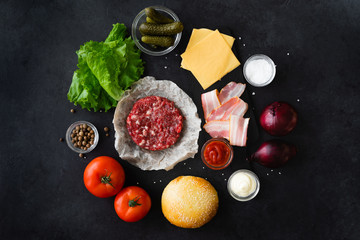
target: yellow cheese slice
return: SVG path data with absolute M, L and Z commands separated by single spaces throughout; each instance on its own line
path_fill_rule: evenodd
M 200 29 L 193 29 L 192 33 L 191 35 L 186 49 L 185 52 L 190 49 L 203 39 L 205 38 L 214 31 L 209 29 L 202 28 Z M 235 39 L 234 38 L 230 36 L 225 34 L 221 34 L 221 35 L 227 43 L 228 44 L 231 49 L 233 45 Z M 188 70 L 186 62 L 182 58 L 181 67 Z
M 224 39 L 218 30 L 216 30 L 209 34 L 195 45 L 183 53 L 181 56 L 186 63 L 186 65 L 193 74 L 204 89 L 208 88 L 210 86 L 214 83 L 219 80 L 225 75 L 240 65 L 240 63 L 235 56 L 232 51 L 228 44 Z

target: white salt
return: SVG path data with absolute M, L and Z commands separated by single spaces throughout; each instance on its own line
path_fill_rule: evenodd
M 252 82 L 260 85 L 265 83 L 268 82 L 271 77 L 272 77 L 273 71 L 272 65 L 267 61 L 263 59 L 256 59 L 258 60 L 253 60 L 248 63 L 245 70 L 246 75 L 249 79 Z

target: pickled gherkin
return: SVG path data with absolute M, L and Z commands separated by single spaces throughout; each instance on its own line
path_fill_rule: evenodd
M 174 43 L 174 38 L 171 36 L 154 36 L 144 35 L 146 36 L 142 36 L 141 41 L 145 43 L 150 45 L 153 46 L 153 45 L 163 47 L 169 47 L 173 45 Z
M 140 25 L 139 30 L 142 35 L 147 35 L 162 36 L 166 35 L 166 36 L 170 35 L 174 35 L 178 33 L 182 32 L 183 28 L 183 24 L 180 22 L 176 22 L 165 24 L 156 24 L 144 22 Z
M 149 7 L 144 9 L 147 16 L 148 17 L 153 20 L 157 23 L 170 23 L 174 22 L 174 20 L 167 17 L 161 14 L 153 8 Z

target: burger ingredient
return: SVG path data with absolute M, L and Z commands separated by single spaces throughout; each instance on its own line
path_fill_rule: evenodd
M 154 20 L 148 17 L 146 17 L 146 22 L 151 23 L 156 23 Z
M 248 80 L 255 85 L 260 85 L 260 86 L 265 84 L 272 78 L 274 70 L 272 65 L 268 60 L 264 59 L 253 59 L 248 62 L 245 66 L 244 72 Z
M 225 168 L 231 161 L 232 160 L 233 152 L 232 148 L 229 143 L 225 142 L 227 141 L 223 139 L 212 139 L 205 143 L 205 144 L 202 150 L 202 159 L 205 160 L 205 164 L 209 167 L 213 169 L 218 170 Z
M 296 146 L 291 143 L 279 139 L 275 139 L 273 140 L 267 141 L 262 144 L 255 153 L 251 155 L 250 160 L 253 161 L 257 162 L 267 167 L 274 168 L 280 167 L 296 155 Z
M 116 107 L 117 102 L 120 98 L 125 90 L 130 87 L 132 83 L 138 80 L 144 71 L 143 62 L 140 57 L 140 50 L 137 49 L 131 37 L 126 37 L 126 28 L 124 24 L 114 24 L 112 30 L 106 40 L 102 42 L 89 41 L 82 45 L 76 53 L 78 56 L 78 69 L 74 73 L 71 85 L 68 94 L 68 100 L 76 105 L 79 104 L 83 108 L 90 110 L 98 111 L 103 108 L 106 111 L 113 107 Z
M 174 20 L 167 17 L 163 15 L 157 11 L 153 8 L 151 7 L 147 7 L 149 8 L 145 8 L 145 14 L 147 15 L 147 19 L 149 18 L 155 22 L 156 23 L 170 23 L 174 22 Z
M 220 102 L 218 98 L 219 91 L 216 89 L 213 90 L 205 93 L 204 92 L 201 96 L 202 105 L 204 113 L 204 116 L 205 120 L 206 120 L 211 112 L 215 109 L 220 106 Z
M 126 120 L 126 124 L 129 134 L 135 143 L 142 148 L 154 151 L 157 150 L 162 150 L 170 147 L 176 142 L 180 135 L 183 125 L 183 117 L 177 107 L 176 109 L 174 102 L 162 97 L 156 96 L 148 96 L 137 101 L 134 105 Z
M 203 39 L 213 32 L 213 31 L 209 29 L 202 28 L 200 29 L 193 29 L 187 46 L 185 52 L 192 48 L 194 46 Z M 224 39 L 227 45 L 228 45 L 231 49 L 235 40 L 232 36 L 231 36 L 224 34 L 221 33 L 221 35 Z M 183 58 L 181 62 L 181 67 L 185 69 L 189 70 L 189 69 L 185 60 Z
M 221 120 L 225 120 L 229 119 L 231 114 L 234 109 L 240 102 L 240 98 L 236 97 L 233 97 L 225 103 L 221 105 L 215 109 L 211 112 L 206 120 L 206 121 Z
M 232 114 L 229 121 L 230 123 L 230 127 L 229 136 L 230 144 L 236 146 L 246 146 L 247 136 L 247 131 L 249 123 L 250 118 L 245 118 L 233 115 Z
M 296 126 L 298 117 L 297 113 L 293 107 L 289 104 L 285 102 L 274 102 L 266 107 L 261 114 L 260 119 L 260 123 L 264 130 L 271 135 L 276 136 L 283 136 L 287 134 L 293 130 Z
M 218 195 L 215 189 L 211 184 L 211 183 L 200 177 L 188 176 L 180 176 L 171 181 L 165 188 L 162 194 L 161 201 L 162 212 L 168 221 L 176 226 L 184 228 L 198 228 L 209 222 L 216 214 L 218 209 L 219 203 Z
M 229 120 L 225 120 L 227 121 L 212 121 L 208 122 L 203 126 L 206 132 L 209 133 L 210 136 L 214 138 L 224 138 L 229 140 L 229 133 L 230 129 Z
M 131 186 L 125 188 L 118 193 L 115 199 L 114 204 L 115 210 L 118 216 L 123 220 L 127 222 L 135 222 L 140 220 L 145 217 L 148 213 L 151 207 L 151 199 L 147 192 L 143 189 L 137 186 Z
M 222 104 L 223 104 L 233 97 L 240 97 L 243 93 L 246 87 L 246 84 L 231 82 L 229 82 L 226 86 L 221 89 L 219 96 L 218 96 L 221 103 Z
M 238 102 L 231 112 L 227 112 L 221 119 L 222 120 L 226 120 L 230 119 L 230 117 L 234 115 L 237 116 L 242 117 L 244 116 L 248 109 L 248 104 L 241 99 L 240 98 L 240 102 Z
M 180 22 L 176 22 L 164 24 L 156 24 L 145 22 L 140 25 L 139 30 L 142 35 L 164 36 L 167 36 L 174 35 L 183 31 L 183 24 Z
M 80 124 L 75 127 L 72 131 L 71 136 L 70 134 L 71 139 L 71 143 L 72 141 L 74 147 L 79 148 L 85 151 L 89 148 L 94 144 L 95 134 L 94 130 L 91 127 L 84 123 L 85 124 Z
M 187 47 L 186 51 L 181 55 L 182 59 L 182 67 L 192 72 L 195 77 L 202 87 L 206 89 L 214 83 L 224 77 L 228 73 L 240 65 L 240 63 L 232 51 L 228 43 L 223 36 L 217 29 L 208 34 L 203 38 L 197 40 L 198 42 L 191 47 Z
M 247 172 L 240 171 L 240 172 L 235 173 L 229 180 L 229 185 L 232 192 L 238 196 L 243 197 L 247 197 L 253 193 L 256 189 L 256 181 L 255 177 Z
M 151 45 L 159 46 L 164 47 L 169 47 L 173 45 L 174 43 L 174 38 L 171 36 L 153 36 L 145 35 L 141 37 L 141 40 L 145 43 Z
M 250 118 L 243 118 L 248 108 L 248 104 L 239 98 L 245 89 L 245 84 L 230 82 L 219 93 L 216 89 L 201 95 L 203 109 L 204 111 L 204 116 L 206 123 L 204 126 L 205 131 L 209 133 L 214 138 L 220 137 L 221 138 L 225 138 L 229 140 L 231 145 L 238 146 L 246 146 L 247 136 L 247 131 Z M 229 99 L 225 103 L 225 99 Z M 220 101 L 220 96 L 223 101 Z
M 88 191 L 97 197 L 101 198 L 105 198 L 113 196 L 117 194 L 122 188 L 124 184 L 125 178 L 125 174 L 123 168 L 118 161 L 110 157 L 106 156 L 101 156 L 92 160 L 87 166 L 84 172 L 84 184 Z

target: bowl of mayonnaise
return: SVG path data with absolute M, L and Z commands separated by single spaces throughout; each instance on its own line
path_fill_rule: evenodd
M 252 199 L 258 194 L 260 187 L 260 183 L 258 178 L 256 174 L 249 170 L 243 169 L 234 172 L 230 177 L 227 184 L 227 188 L 230 195 L 235 199 L 239 201 L 248 201 Z

